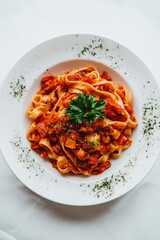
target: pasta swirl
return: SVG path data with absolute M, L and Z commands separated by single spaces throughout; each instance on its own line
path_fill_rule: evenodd
M 84 66 L 86 67 L 71 70 L 70 72 L 60 74 L 56 76 L 50 75 L 46 76 L 41 79 L 41 88 L 32 100 L 32 104 L 28 109 L 28 116 L 31 121 L 31 124 L 26 136 L 31 143 L 31 148 L 39 153 L 42 158 L 49 159 L 53 167 L 57 169 L 62 174 L 68 174 L 68 173 L 85 175 L 87 176 L 100 174 L 111 166 L 111 159 L 116 159 L 121 155 L 122 151 L 131 146 L 132 141 L 130 138 L 132 131 L 136 127 L 138 123 L 132 108 L 132 96 L 130 91 L 124 86 L 113 81 L 109 75 L 104 71 L 101 75 L 96 68 L 92 66 Z M 97 115 L 93 122 L 82 121 L 78 123 L 70 120 L 72 120 L 66 109 L 77 99 L 80 94 L 84 94 L 94 101 L 96 106 L 96 102 L 104 100 L 105 106 L 102 110 L 101 114 Z M 88 113 L 86 108 L 86 117 Z

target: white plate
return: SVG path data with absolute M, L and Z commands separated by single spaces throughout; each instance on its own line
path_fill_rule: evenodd
M 52 39 L 45 42 L 34 48 L 18 61 L 7 77 L 0 92 L 1 109 L 0 126 L 0 145 L 3 155 L 11 169 L 20 180 L 29 188 L 38 194 L 53 201 L 65 204 L 74 205 L 91 205 L 103 203 L 116 198 L 126 193 L 139 183 L 149 171 L 152 167 L 156 160 L 160 150 L 160 96 L 158 86 L 151 73 L 141 60 L 128 49 L 115 41 L 98 36 L 83 34 L 73 34 Z M 44 74 L 51 72 L 55 74 L 77 67 L 81 67 L 88 63 L 94 65 L 100 70 L 106 70 L 113 79 L 126 85 L 131 89 L 133 96 L 133 107 L 139 123 L 132 136 L 133 142 L 132 146 L 121 154 L 120 158 L 116 160 L 112 160 L 112 166 L 107 170 L 98 176 L 85 177 L 77 176 L 63 176 L 59 174 L 57 170 L 53 169 L 50 163 L 40 158 L 40 156 L 30 149 L 30 145 L 26 138 L 26 133 L 30 123 L 27 117 L 26 112 L 32 98 L 39 88 L 39 78 Z

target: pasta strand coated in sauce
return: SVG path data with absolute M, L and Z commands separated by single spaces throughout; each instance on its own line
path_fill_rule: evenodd
M 40 154 L 41 157 L 49 160 L 54 168 L 55 168 L 62 174 L 67 174 L 69 173 L 88 176 L 100 174 L 111 166 L 111 159 L 115 159 L 119 157 L 123 150 L 131 146 L 132 142 L 130 138 L 133 130 L 138 124 L 136 117 L 134 115 L 132 107 L 132 96 L 130 91 L 124 86 L 113 81 L 109 75 L 104 71 L 101 75 L 96 68 L 92 66 L 85 66 L 85 67 L 71 70 L 70 72 L 60 74 L 56 76 L 50 75 L 46 76 L 41 79 L 41 87 L 32 100 L 32 103 L 27 112 L 31 123 L 30 127 L 27 133 L 27 138 L 31 144 L 31 148 Z M 70 105 L 72 101 L 78 98 L 79 94 L 84 94 L 95 97 L 95 101 L 104 99 L 106 105 L 103 109 L 103 118 L 97 118 L 94 122 L 90 123 L 86 121 L 79 123 L 72 122 L 69 115 L 66 110 Z

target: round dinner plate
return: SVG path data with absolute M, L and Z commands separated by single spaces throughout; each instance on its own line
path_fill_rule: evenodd
M 0 125 L 0 147 L 3 155 L 9 166 L 17 177 L 29 188 L 36 193 L 50 200 L 64 204 L 82 206 L 104 203 L 123 195 L 137 185 L 146 175 L 152 167 L 158 156 L 160 149 L 160 93 L 158 85 L 150 71 L 142 61 L 133 53 L 125 47 L 115 41 L 99 36 L 84 34 L 72 34 L 51 39 L 35 47 L 26 54 L 17 62 L 8 75 L 3 84 L 0 93 L 1 110 Z M 94 65 L 100 72 L 106 70 L 115 82 L 121 83 L 128 87 L 131 91 L 133 96 L 133 106 L 134 112 L 138 120 L 138 125 L 131 136 L 133 143 L 130 148 L 124 151 L 118 159 L 111 161 L 112 166 L 101 174 L 97 176 L 89 176 L 89 177 L 69 175 L 63 176 L 57 170 L 53 168 L 49 162 L 43 159 L 36 153 L 30 149 L 30 144 L 26 138 L 26 133 L 29 127 L 30 122 L 27 116 L 27 109 L 31 102 L 32 98 L 40 87 L 40 78 L 49 73 L 57 74 L 86 65 Z

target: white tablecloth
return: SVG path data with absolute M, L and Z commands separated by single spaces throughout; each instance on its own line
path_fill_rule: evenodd
M 18 240 L 78 240 L 82 239 L 93 240 L 122 240 L 160 240 L 160 157 L 146 178 L 135 188 L 127 194 L 111 202 L 97 206 L 85 207 L 75 207 L 62 205 L 48 201 L 40 197 L 29 190 L 19 181 L 9 168 L 0 154 L 0 240 L 13 240 L 14 238 Z M 0 87 L 4 79 L 10 69 L 21 56 L 34 46 L 47 39 L 60 35 L 71 33 L 92 33 L 108 37 L 117 41 L 128 47 L 138 55 L 149 67 L 156 79 L 160 82 L 160 0 L 67 0 L 0 0 Z

